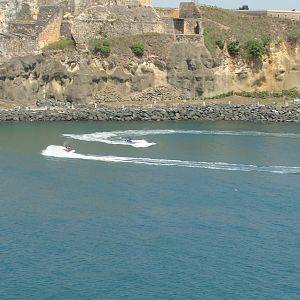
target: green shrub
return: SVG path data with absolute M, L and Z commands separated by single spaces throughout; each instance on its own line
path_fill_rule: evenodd
M 143 44 L 139 42 L 136 42 L 132 44 L 130 48 L 131 48 L 132 51 L 135 55 L 141 57 L 139 56 L 143 56 L 144 52 L 144 46 Z
M 268 48 L 265 46 L 263 41 L 259 40 L 252 40 L 248 42 L 247 41 L 246 48 L 247 52 L 250 57 L 253 58 L 260 58 L 264 55 L 268 53 Z
M 300 32 L 299 30 L 296 30 L 289 32 L 288 37 L 288 41 L 292 46 L 296 46 L 299 43 L 300 39 Z
M 234 95 L 244 97 L 258 99 L 280 98 L 292 99 L 299 98 L 300 98 L 300 91 L 299 91 L 295 88 L 291 89 L 274 92 L 263 91 L 245 92 L 247 91 L 235 92 L 231 91 L 229 92 L 214 96 L 215 97 L 205 98 L 206 99 L 222 99 L 228 97 L 230 97 Z
M 279 91 L 273 92 L 264 91 L 246 92 L 245 91 L 241 92 L 236 92 L 235 95 L 252 98 L 258 98 L 262 99 L 273 98 L 287 98 L 291 99 L 300 98 L 300 92 L 295 88 L 292 89 Z
M 225 41 L 223 40 L 218 40 L 217 39 L 216 44 L 219 48 L 219 49 L 223 50 L 225 46 Z
M 49 46 L 44 47 L 45 49 L 56 50 L 70 49 L 75 47 L 75 44 L 73 40 L 69 40 L 63 39 L 58 41 L 48 45 Z
M 295 88 L 294 88 L 287 90 L 283 90 L 282 92 L 282 96 L 294 99 L 295 98 L 300 98 L 300 92 Z
M 229 55 L 235 57 L 239 55 L 240 51 L 239 45 L 239 41 L 235 40 L 237 41 L 229 41 L 227 44 L 227 48 Z
M 111 45 L 111 44 L 108 40 L 104 40 L 103 42 L 103 46 L 105 46 L 110 47 Z
M 93 41 L 92 43 L 91 41 L 92 49 L 93 47 L 95 51 L 98 51 L 99 49 L 102 45 L 103 44 L 97 41 Z
M 249 98 L 253 98 L 266 99 L 272 96 L 271 95 L 269 92 L 265 91 L 259 91 L 249 92 L 243 91 L 241 92 L 236 92 L 235 95 Z
M 111 52 L 111 48 L 110 43 L 106 40 L 102 43 L 96 42 L 94 46 L 95 51 L 99 53 L 100 53 L 105 56 L 109 56 Z
M 111 52 L 111 47 L 109 46 L 102 45 L 99 49 L 99 50 L 101 53 L 102 54 L 106 56 L 109 56 Z
M 270 46 L 270 45 L 272 41 L 272 37 L 269 35 L 263 35 L 261 39 L 262 43 L 264 47 Z

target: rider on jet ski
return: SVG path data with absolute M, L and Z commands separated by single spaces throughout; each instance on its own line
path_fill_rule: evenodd
M 72 146 L 66 146 L 64 150 L 67 152 L 69 152 L 73 150 L 71 147 Z

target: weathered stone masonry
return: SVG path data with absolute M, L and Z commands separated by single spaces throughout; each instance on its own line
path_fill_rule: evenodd
M 0 27 L 0 63 L 8 60 L 13 57 L 18 56 L 37 54 L 39 49 L 49 44 L 59 40 L 61 37 L 60 32 L 63 13 L 63 5 L 41 5 L 41 2 L 37 0 L 13 1 L 14 5 L 8 5 L 7 0 L 1 0 L 0 4 L 7 9 L 3 13 L 6 23 Z M 8 15 L 12 17 L 7 17 Z
M 0 63 L 6 61 L 11 57 L 35 54 L 44 47 L 63 38 L 73 39 L 79 44 L 86 44 L 93 39 L 100 39 L 108 37 L 114 37 L 130 35 L 139 35 L 149 33 L 174 34 L 200 34 L 200 13 L 198 7 L 193 3 L 183 3 L 177 11 L 177 15 L 160 15 L 163 10 L 157 11 L 152 8 L 152 0 L 63 0 L 59 1 L 55 0 L 18 0 L 14 1 L 6 0 L 0 0 L 0 8 L 2 8 L 0 15 L 0 40 L 6 41 L 0 44 Z
M 38 30 L 38 44 L 39 48 L 42 48 L 46 46 L 59 40 L 61 36 L 60 31 L 61 33 L 61 28 L 63 12 L 62 8 L 54 6 L 43 6 L 40 11 L 40 17 L 36 25 L 36 26 Z

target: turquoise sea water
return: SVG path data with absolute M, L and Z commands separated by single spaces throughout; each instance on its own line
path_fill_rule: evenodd
M 0 299 L 300 299 L 300 126 L 290 124 L 262 124 L 219 122 L 113 123 L 72 123 L 0 123 L 0 260 Z M 62 144 L 71 144 L 76 153 L 65 153 Z M 124 142 L 131 136 L 132 143 Z

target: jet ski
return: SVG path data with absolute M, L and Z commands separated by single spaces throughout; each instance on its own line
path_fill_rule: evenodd
M 125 141 L 127 143 L 132 143 L 133 142 L 131 138 L 129 137 L 130 138 L 126 138 Z

